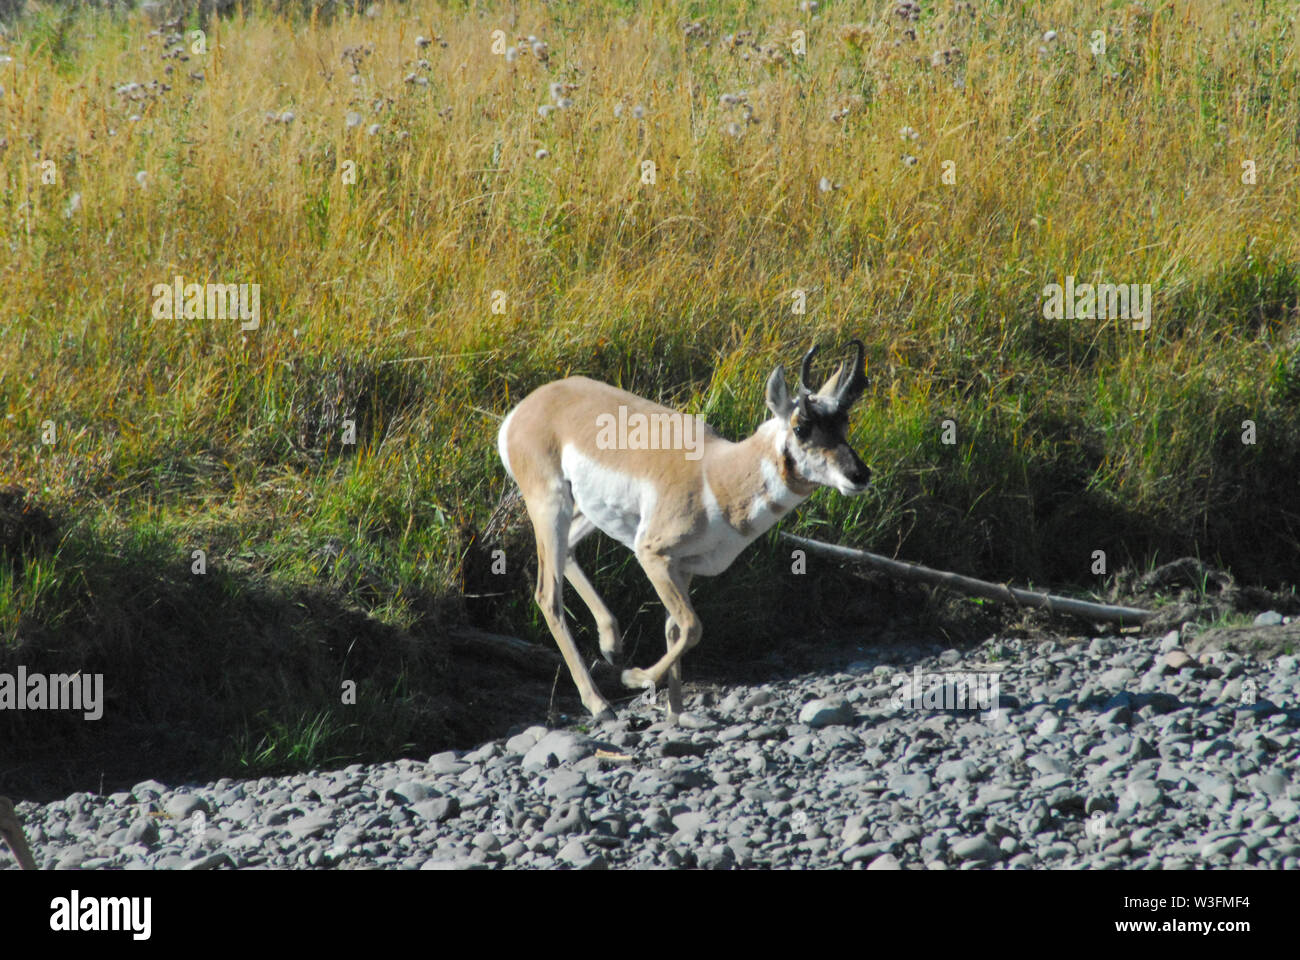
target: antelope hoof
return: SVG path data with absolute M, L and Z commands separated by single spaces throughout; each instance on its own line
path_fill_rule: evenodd
M 601 724 L 612 722 L 617 720 L 617 714 L 609 705 L 605 705 L 604 707 L 593 713 L 594 723 Z
M 601 650 L 602 657 L 610 665 L 616 667 L 620 666 L 622 659 L 622 651 L 621 646 L 617 646 L 608 648 L 602 645 Z
M 648 672 L 639 668 L 633 668 L 623 671 L 621 679 L 624 686 L 633 689 L 653 689 L 654 685 L 653 680 Z

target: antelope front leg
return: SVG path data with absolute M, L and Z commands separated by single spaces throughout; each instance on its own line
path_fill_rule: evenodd
M 674 661 L 669 671 L 669 703 L 667 716 L 668 722 L 675 722 L 677 717 L 682 711 L 682 666 L 679 659 Z M 667 651 L 672 651 L 680 636 L 680 629 L 670 615 L 665 622 L 665 635 Z M 679 576 L 682 595 L 689 600 L 690 573 Z
M 624 685 L 632 688 L 651 689 L 659 684 L 664 674 L 670 671 L 669 704 L 669 715 L 673 717 L 681 711 L 680 657 L 699 642 L 702 626 L 690 602 L 688 594 L 690 575 L 674 570 L 670 562 L 661 556 L 645 551 L 638 551 L 638 559 L 668 612 L 665 632 L 668 648 L 667 653 L 650 669 L 633 668 L 624 671 L 621 678 Z
M 673 663 L 669 671 L 668 704 L 667 719 L 670 723 L 675 722 L 678 716 L 682 711 L 682 696 L 681 691 L 682 679 L 681 662 L 679 660 Z M 668 651 L 672 650 L 680 635 L 676 622 L 670 616 L 665 622 L 665 638 Z

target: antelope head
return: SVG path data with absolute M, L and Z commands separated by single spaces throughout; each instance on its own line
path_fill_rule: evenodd
M 783 366 L 777 366 L 770 376 L 766 388 L 766 403 L 771 412 L 788 427 L 782 451 L 799 478 L 808 484 L 831 486 L 846 495 L 859 495 L 868 488 L 871 471 L 848 443 L 849 411 L 868 385 L 864 370 L 864 346 L 856 338 L 851 345 L 856 349 L 854 358 L 841 364 L 815 394 L 808 385 L 813 357 L 819 348 L 815 345 L 803 356 L 797 395 L 792 399 L 788 393 Z

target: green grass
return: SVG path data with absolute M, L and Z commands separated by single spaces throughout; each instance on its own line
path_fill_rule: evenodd
M 256 730 L 267 730 L 259 735 L 251 724 L 237 736 L 233 747 L 234 759 L 246 776 L 257 776 L 289 770 L 335 765 L 354 758 L 343 753 L 333 754 L 330 749 L 345 731 L 329 714 L 323 712 L 312 716 L 304 715 L 290 722 L 276 722 L 264 713 L 255 718 Z

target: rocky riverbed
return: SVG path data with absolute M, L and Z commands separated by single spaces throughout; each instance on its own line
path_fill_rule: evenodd
M 1186 653 L 1176 632 L 1160 637 L 1109 637 L 1074 643 L 992 640 L 968 649 L 862 647 L 828 669 L 775 682 L 691 692 L 680 724 L 664 724 L 662 701 L 623 704 L 619 720 L 593 729 L 533 727 L 466 752 L 284 777 L 175 786 L 149 781 L 107 796 L 79 793 L 49 805 L 18 804 L 39 866 L 66 869 L 552 869 L 674 868 L 741 869 L 1300 868 L 1300 671 L 1293 653 L 1261 658 L 1230 651 Z M 996 692 L 998 710 L 957 708 L 943 696 Z

